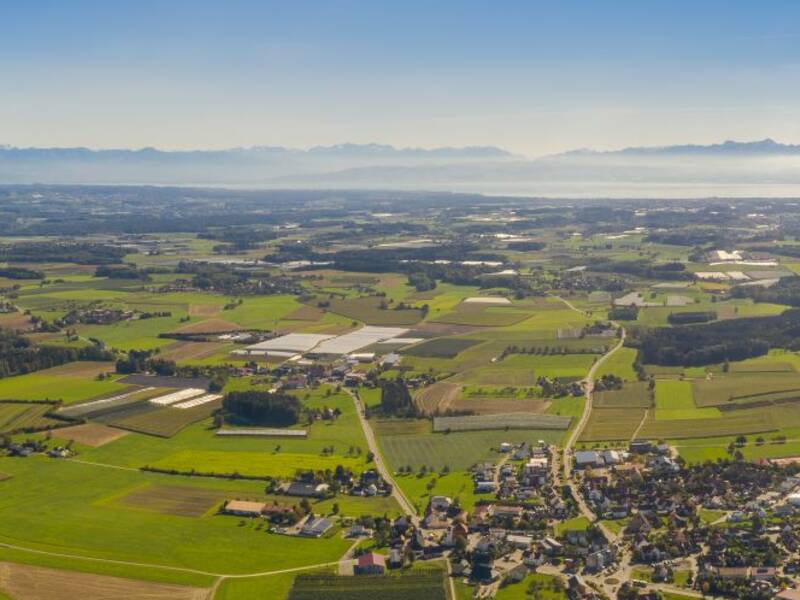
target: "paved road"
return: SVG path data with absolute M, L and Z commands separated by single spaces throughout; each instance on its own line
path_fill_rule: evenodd
M 364 406 L 358 394 L 349 389 L 344 388 L 346 392 L 350 395 L 354 402 L 361 426 L 368 444 L 369 449 L 374 457 L 373 461 L 376 468 L 379 473 L 385 481 L 392 485 L 392 494 L 404 513 L 410 516 L 414 523 L 418 524 L 417 512 L 413 505 L 404 494 L 400 487 L 396 483 L 391 472 L 385 463 L 371 427 L 365 415 Z
M 598 369 L 611 357 L 623 347 L 626 337 L 626 330 L 618 324 L 612 321 L 612 325 L 617 326 L 620 330 L 620 337 L 616 345 L 602 356 L 593 364 L 583 382 L 585 397 L 584 410 L 579 421 L 573 429 L 563 449 L 562 458 L 563 477 L 566 484 L 570 486 L 572 494 L 576 501 L 580 512 L 591 521 L 594 522 L 598 519 L 585 502 L 572 478 L 571 459 L 572 449 L 577 441 L 590 417 L 593 405 L 594 380 Z M 618 536 L 600 522 L 596 523 L 608 541 L 613 542 Z M 579 309 L 565 299 L 558 297 L 569 308 L 583 316 L 587 316 L 586 312 Z
M 590 416 L 593 403 L 594 381 L 595 375 L 598 369 L 614 354 L 623 347 L 626 336 L 626 331 L 621 327 L 621 335 L 617 344 L 610 350 L 599 358 L 592 366 L 583 382 L 586 400 L 584 410 L 578 423 L 573 430 L 563 450 L 563 466 L 565 478 L 569 479 L 571 472 L 571 463 L 569 454 L 583 430 Z

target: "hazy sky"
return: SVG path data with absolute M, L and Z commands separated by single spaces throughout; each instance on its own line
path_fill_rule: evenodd
M 531 156 L 580 147 L 606 148 L 770 137 L 800 143 L 800 3 L 793 1 L 650 1 L 524 2 L 432 0 L 283 2 L 102 0 L 0 2 L 0 143 L 23 146 L 210 148 L 258 145 L 307 146 L 345 142 L 380 142 L 401 146 L 496 145 Z

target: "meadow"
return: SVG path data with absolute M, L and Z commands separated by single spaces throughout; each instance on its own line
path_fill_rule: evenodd
M 594 406 L 601 408 L 622 408 L 626 407 L 637 408 L 649 408 L 652 404 L 652 399 L 650 390 L 647 382 L 637 382 L 625 383 L 622 389 L 596 392 L 593 395 Z
M 589 420 L 579 439 L 586 442 L 603 441 L 628 440 L 632 438 L 644 419 L 646 409 L 640 408 L 626 407 L 628 408 L 596 408 L 592 410 Z
M 69 364 L 24 375 L 0 379 L 0 399 L 19 400 L 62 400 L 66 405 L 120 392 L 129 387 L 116 382 L 114 378 L 101 381 L 95 380 L 85 370 L 87 363 L 72 363 Z M 104 363 L 99 371 L 113 372 L 113 365 Z
M 699 408 L 694 401 L 692 382 L 676 380 L 657 380 L 655 390 L 656 409 L 655 414 L 656 420 L 688 419 L 703 419 L 714 418 L 722 416 L 719 410 L 713 407 L 705 408 Z
M 398 310 L 390 305 L 384 309 L 380 309 L 381 298 L 372 296 L 360 298 L 336 298 L 325 301 L 330 303 L 325 309 L 347 318 L 363 322 L 368 325 L 387 326 L 410 326 L 416 324 L 423 318 L 422 310 L 412 309 Z
M 413 356 L 443 358 L 453 358 L 463 351 L 482 342 L 482 340 L 475 339 L 455 338 L 437 338 L 413 346 L 403 351 L 404 354 Z
M 274 570 L 337 560 L 351 543 L 337 537 L 309 540 L 269 534 L 251 524 L 240 528 L 238 519 L 214 516 L 190 518 L 126 508 L 113 501 L 146 483 L 173 482 L 172 477 L 84 464 L 69 460 L 0 458 L 0 469 L 13 477 L 3 483 L 4 504 L 0 507 L 0 541 L 33 548 L 86 556 L 190 568 L 219 573 L 241 573 Z M 204 479 L 200 482 L 185 477 L 181 484 L 224 489 L 233 496 L 247 490 L 253 495 L 264 488 L 260 485 Z
M 44 417 L 45 413 L 51 410 L 52 406 L 45 403 L 9 403 L 0 401 L 0 432 L 13 431 L 28 427 L 34 427 L 57 423 L 57 421 Z
M 379 434 L 379 439 L 383 454 L 393 469 L 397 470 L 402 466 L 411 466 L 415 471 L 424 466 L 438 471 L 447 465 L 451 470 L 464 470 L 478 462 L 499 459 L 497 450 L 502 442 L 520 443 L 524 441 L 534 443 L 540 439 L 553 443 L 558 443 L 562 432 L 557 430 L 511 430 L 507 431 L 483 431 L 453 432 L 449 434 L 414 433 Z

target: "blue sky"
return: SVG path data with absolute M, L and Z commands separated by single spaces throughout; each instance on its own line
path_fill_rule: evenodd
M 23 146 L 210 148 L 258 145 L 307 146 L 345 142 L 382 142 L 400 146 L 495 145 L 531 156 L 580 147 L 606 148 L 770 137 L 800 143 L 800 3 L 715 1 L 472 2 L 468 1 L 328 2 L 161 1 L 45 2 L 30 1 L 0 3 L 0 143 Z

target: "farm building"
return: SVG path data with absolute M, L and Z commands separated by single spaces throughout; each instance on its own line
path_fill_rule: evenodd
M 651 451 L 653 446 L 652 441 L 647 440 L 636 439 L 638 440 L 632 440 L 629 445 L 629 451 L 633 453 L 646 453 Z
M 301 497 L 322 497 L 328 492 L 329 488 L 328 484 L 321 484 L 298 481 L 294 481 L 283 485 L 281 489 L 282 492 L 287 495 Z
M 310 517 L 300 531 L 300 535 L 308 537 L 320 537 L 330 530 L 333 525 L 332 521 L 323 517 L 318 518 Z
M 267 506 L 263 503 L 247 501 L 232 500 L 227 502 L 223 510 L 225 513 L 238 516 L 253 517 L 260 517 Z
M 385 557 L 379 554 L 370 552 L 359 557 L 357 564 L 354 567 L 354 575 L 382 575 L 385 571 L 386 564 Z
M 403 358 L 399 354 L 395 353 L 389 353 L 382 358 L 380 362 L 381 366 L 387 368 L 392 368 L 398 366 Z
M 580 469 L 603 466 L 604 462 L 603 458 L 600 452 L 589 450 L 587 451 L 579 451 L 575 452 L 575 468 Z

